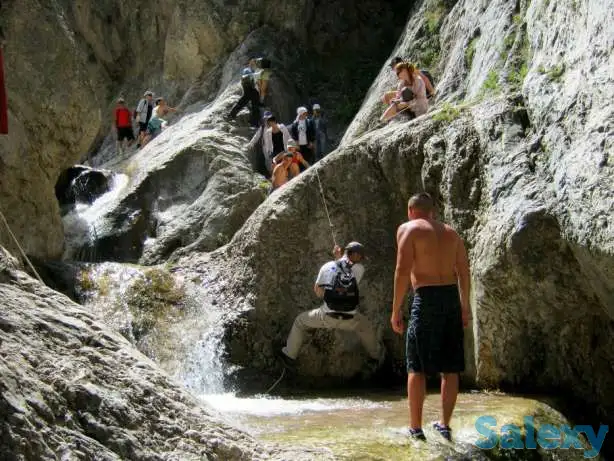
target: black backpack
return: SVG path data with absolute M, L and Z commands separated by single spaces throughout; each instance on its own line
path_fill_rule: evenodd
M 359 292 L 357 280 L 347 261 L 341 260 L 336 261 L 337 271 L 331 288 L 326 288 L 324 296 L 324 300 L 329 309 L 339 312 L 347 312 L 355 310 L 359 303 Z
M 248 74 L 246 75 L 242 75 L 241 78 L 241 84 L 244 89 L 250 89 L 255 87 L 255 83 L 253 74 Z
M 432 87 L 435 88 L 435 84 L 433 76 L 430 73 L 430 72 L 424 69 L 421 69 L 420 71 L 430 82 Z M 427 97 L 430 97 L 430 94 L 427 94 Z
M 264 58 L 258 58 L 257 64 L 258 64 L 260 68 L 265 69 L 270 69 L 271 67 L 271 63 L 270 59 L 262 57 Z

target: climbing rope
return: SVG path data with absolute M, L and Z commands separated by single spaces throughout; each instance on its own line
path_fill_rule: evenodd
M 320 192 L 329 224 L 333 241 L 335 246 L 337 246 L 337 243 L 334 232 L 334 226 L 331 220 L 326 201 L 322 184 L 319 175 L 317 167 L 316 170 L 315 168 L 317 178 L 319 185 Z
M 9 234 L 18 248 L 30 268 L 36 276 L 39 281 L 44 284 L 44 282 L 36 270 L 15 236 L 12 231 L 2 211 L 0 211 L 0 217 L 4 223 L 7 229 Z
M 285 375 L 286 370 L 284 367 L 280 376 L 275 382 L 265 393 L 265 394 L 269 394 L 271 391 L 275 389 L 275 388 L 281 381 Z

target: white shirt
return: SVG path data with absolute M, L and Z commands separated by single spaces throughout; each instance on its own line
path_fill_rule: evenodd
M 336 261 L 330 261 L 322 266 L 319 272 L 315 284 L 324 288 L 332 287 L 338 269 Z M 360 263 L 356 263 L 351 266 L 352 273 L 355 277 L 359 285 L 363 277 L 365 270 L 364 266 Z M 325 312 L 334 312 L 324 303 L 322 307 Z M 351 314 L 355 314 L 356 310 L 343 313 Z M 343 256 L 341 260 L 349 261 L 347 257 Z
M 299 136 L 298 143 L 300 145 L 308 145 L 307 134 L 306 130 L 307 132 L 306 120 L 299 120 L 298 123 L 298 138 Z

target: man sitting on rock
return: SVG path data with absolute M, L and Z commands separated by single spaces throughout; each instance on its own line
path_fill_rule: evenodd
M 359 295 L 358 286 L 364 274 L 364 267 L 361 263 L 364 257 L 364 246 L 357 242 L 351 242 L 345 248 L 343 257 L 341 247 L 335 246 L 333 253 L 336 259 L 323 265 L 320 270 L 314 286 L 315 295 L 324 300 L 321 307 L 302 313 L 296 317 L 284 348 L 276 352 L 283 365 L 290 370 L 296 370 L 296 359 L 302 344 L 304 335 L 307 330 L 316 328 L 333 329 L 338 329 L 356 332 L 370 357 L 370 367 L 377 368 L 381 362 L 383 352 L 374 330 L 367 317 L 358 312 Z
M 272 187 L 271 192 L 281 187 L 286 184 L 289 180 L 289 169 L 292 163 L 293 153 L 284 153 L 283 158 L 280 163 L 276 164 L 272 174 Z

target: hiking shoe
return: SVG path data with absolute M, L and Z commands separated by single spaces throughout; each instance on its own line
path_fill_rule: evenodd
M 411 439 L 421 441 L 426 441 L 426 438 L 424 433 L 422 429 L 420 428 L 416 429 L 410 428 L 408 434 L 410 438 Z
M 282 349 L 277 349 L 276 351 L 276 355 L 277 357 L 284 367 L 290 371 L 296 371 L 296 360 L 291 358 L 284 353 Z
M 433 428 L 439 432 L 443 438 L 444 438 L 449 441 L 453 440 L 452 439 L 452 431 L 450 427 L 439 423 L 440 422 L 436 422 L 434 423 L 433 424 Z

